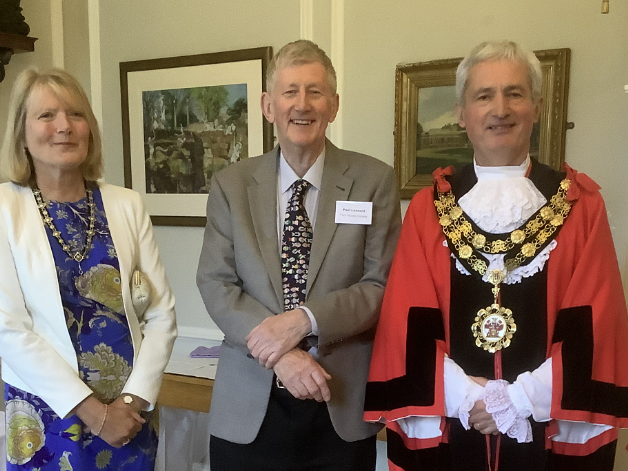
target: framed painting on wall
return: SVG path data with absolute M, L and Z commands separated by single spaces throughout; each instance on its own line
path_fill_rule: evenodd
M 271 150 L 273 145 L 273 127 L 264 118 L 259 105 L 261 94 L 265 87 L 266 69 L 272 57 L 271 46 L 233 51 L 126 62 L 120 63 L 124 165 L 125 185 L 141 193 L 154 225 L 205 226 L 205 208 L 212 175 L 230 164 Z
M 473 161 L 473 149 L 464 129 L 458 125 L 455 107 L 455 72 L 462 58 L 398 65 L 396 69 L 395 92 L 395 136 L 394 163 L 402 199 L 411 199 L 417 191 L 432 184 L 432 173 L 436 168 L 452 165 L 458 167 Z M 570 60 L 570 48 L 534 51 L 541 63 L 543 82 L 542 89 L 543 107 L 539 121 L 535 124 L 531 138 L 530 153 L 532 157 L 557 169 L 564 160 L 566 130 L 571 126 L 567 121 L 567 110 Z

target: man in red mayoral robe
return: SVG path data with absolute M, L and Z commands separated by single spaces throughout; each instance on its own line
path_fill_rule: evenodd
M 474 150 L 474 162 L 455 173 L 452 167 L 434 172 L 434 186 L 420 191 L 409 205 L 386 290 L 373 353 L 365 405 L 365 420 L 387 423 L 389 470 L 527 471 L 531 470 L 612 471 L 618 428 L 628 427 L 628 320 L 619 271 L 604 204 L 596 182 L 565 165 L 562 173 L 529 158 L 530 136 L 542 108 L 540 63 L 534 55 L 511 41 L 477 45 L 457 68 L 458 123 L 466 130 Z

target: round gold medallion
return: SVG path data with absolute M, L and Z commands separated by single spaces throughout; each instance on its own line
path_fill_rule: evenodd
M 518 230 L 513 231 L 510 236 L 513 243 L 517 244 L 522 243 L 525 238 L 525 232 L 522 230 L 518 229 Z
M 485 309 L 478 311 L 471 329 L 476 340 L 476 346 L 492 353 L 507 347 L 511 344 L 511 340 L 516 330 L 516 325 L 512 316 L 511 310 L 500 306 L 497 304 L 493 304 Z
M 462 209 L 458 206 L 454 206 L 451 210 L 449 214 L 450 218 L 454 220 L 458 219 L 462 214 Z
M 466 259 L 468 258 L 472 255 L 473 251 L 471 247 L 467 245 L 463 245 L 459 250 L 459 254 L 461 258 Z
M 481 248 L 485 245 L 486 241 L 486 237 L 481 234 L 477 234 L 473 237 L 472 242 L 473 246 L 477 248 Z
M 521 251 L 525 257 L 531 257 L 535 254 L 536 250 L 536 249 L 533 243 L 527 243 L 522 247 Z
M 542 218 L 546 220 L 550 220 L 554 215 L 554 211 L 550 207 L 546 206 L 542 208 L 540 213 Z

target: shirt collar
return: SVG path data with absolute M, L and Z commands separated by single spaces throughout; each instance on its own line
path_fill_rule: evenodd
M 312 186 L 318 190 L 320 190 L 324 165 L 325 155 L 325 150 L 323 150 L 314 163 L 308 170 L 303 179 L 309 182 Z M 295 181 L 299 180 L 300 178 L 294 171 L 287 162 L 282 151 L 280 157 L 280 184 L 281 194 L 285 193 Z

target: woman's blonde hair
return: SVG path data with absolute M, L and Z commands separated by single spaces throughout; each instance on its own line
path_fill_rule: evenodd
M 33 90 L 39 87 L 47 87 L 62 101 L 67 104 L 71 104 L 75 109 L 83 114 L 89 126 L 90 132 L 87 157 L 80 167 L 84 180 L 93 181 L 102 177 L 103 169 L 102 144 L 98 124 L 88 99 L 82 87 L 76 79 L 68 73 L 59 69 L 53 69 L 45 73 L 40 73 L 34 68 L 25 69 L 17 78 L 12 89 L 9 105 L 7 124 L 3 142 L 0 152 L 0 181 L 11 181 L 19 185 L 26 186 L 35 182 L 35 175 L 31 157 L 26 146 L 25 129 L 28 102 Z

